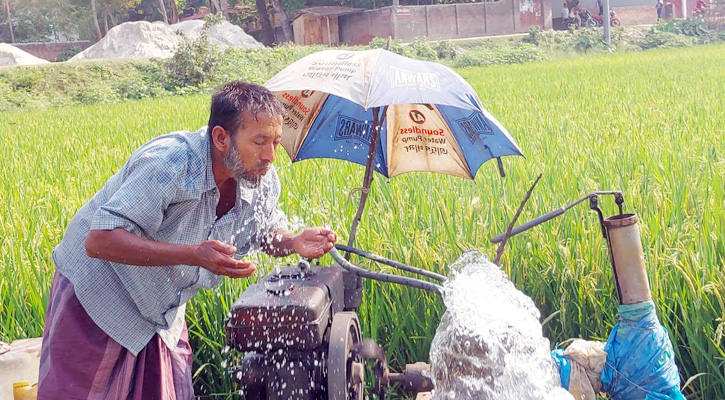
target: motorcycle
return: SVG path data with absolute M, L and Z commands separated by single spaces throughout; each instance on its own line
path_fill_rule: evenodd
M 581 21 L 582 26 L 586 26 L 591 28 L 599 26 L 595 18 L 588 11 L 584 10 L 579 13 L 579 14 Z
M 619 19 L 616 15 L 616 13 L 614 9 L 610 9 L 610 25 L 613 26 L 619 26 L 621 25 L 621 21 Z M 595 16 L 591 16 L 596 22 L 596 26 L 600 27 L 604 25 L 603 16 L 599 15 Z

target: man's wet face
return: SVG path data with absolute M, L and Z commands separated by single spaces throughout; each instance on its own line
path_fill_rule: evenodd
M 258 112 L 255 119 L 250 113 L 245 111 L 242 116 L 244 122 L 232 139 L 232 146 L 225 156 L 223 161 L 226 167 L 230 169 L 236 181 L 244 186 L 255 188 L 259 186 L 262 178 L 268 171 L 275 157 L 281 139 L 282 127 L 282 116 L 269 117 L 265 112 Z

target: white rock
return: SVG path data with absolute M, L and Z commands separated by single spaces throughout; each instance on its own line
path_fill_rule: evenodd
M 32 65 L 43 64 L 49 63 L 48 61 L 34 56 L 12 45 L 4 43 L 0 43 L 0 66 Z

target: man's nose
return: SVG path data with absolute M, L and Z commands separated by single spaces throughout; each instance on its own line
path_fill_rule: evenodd
M 260 154 L 260 160 L 267 163 L 271 163 L 274 161 L 276 153 L 276 147 L 273 145 L 268 145 L 270 146 L 265 146 L 261 153 Z

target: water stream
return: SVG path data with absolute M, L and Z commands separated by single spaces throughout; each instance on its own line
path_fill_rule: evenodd
M 432 399 L 503 400 L 573 400 L 572 396 L 561 387 L 557 368 L 552 360 L 548 339 L 543 336 L 539 312 L 530 298 L 516 289 L 505 273 L 478 250 L 472 250 L 465 253 L 451 265 L 451 276 L 444 286 L 444 301 L 447 309 L 443 316 L 431 345 L 430 358 L 434 383 L 436 388 Z

